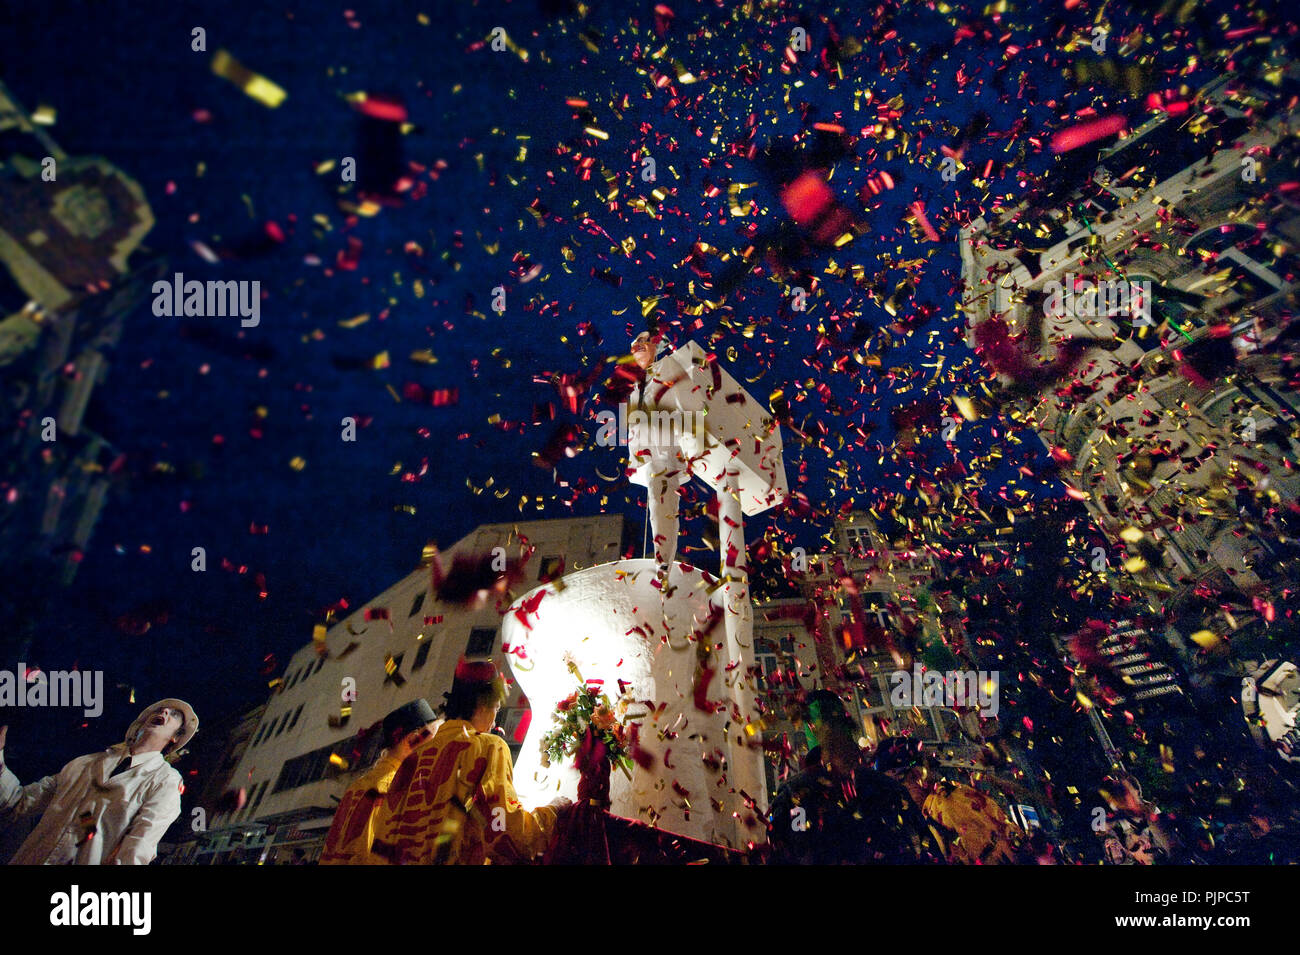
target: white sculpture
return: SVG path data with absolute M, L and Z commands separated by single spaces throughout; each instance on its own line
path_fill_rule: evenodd
M 630 710 L 648 766 L 637 765 L 628 779 L 616 768 L 611 781 L 612 812 L 687 836 L 736 848 L 763 841 L 766 798 L 761 729 L 754 701 L 754 660 L 743 519 L 780 503 L 788 495 L 779 429 L 769 413 L 693 341 L 650 366 L 645 384 L 631 396 L 635 408 L 704 416 L 703 448 L 696 428 L 682 426 L 667 443 L 635 414 L 628 414 L 629 478 L 647 488 L 656 559 L 618 561 L 572 573 L 517 600 L 503 620 L 503 641 L 514 676 L 528 699 L 534 715 L 516 765 L 515 781 L 524 805 L 544 804 L 559 794 L 575 796 L 578 773 L 570 766 L 541 766 L 539 740 L 550 728 L 555 705 L 577 687 L 566 660 L 572 659 L 586 680 L 600 680 L 612 700 L 625 691 L 637 702 Z M 720 566 L 717 576 L 676 560 L 678 487 L 697 477 L 718 494 Z

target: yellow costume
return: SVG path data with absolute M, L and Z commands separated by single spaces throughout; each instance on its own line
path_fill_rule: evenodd
M 505 741 L 493 735 L 480 733 L 466 720 L 447 720 L 432 739 L 406 760 L 393 780 L 386 801 L 388 811 L 379 819 L 373 851 L 398 864 L 469 864 L 530 862 L 547 848 L 555 833 L 556 811 L 546 807 L 529 812 L 520 805 L 513 786 L 511 754 Z
M 372 848 L 379 821 L 388 815 L 386 797 L 402 761 L 395 757 L 386 755 L 378 760 L 373 767 L 346 790 L 338 806 L 319 861 L 320 865 L 378 865 L 389 864 L 388 860 L 373 853 Z
M 998 803 L 988 796 L 969 786 L 942 781 L 925 800 L 922 811 L 926 817 L 957 834 L 950 846 L 950 861 L 959 864 L 1003 864 L 1013 862 L 1018 835 Z

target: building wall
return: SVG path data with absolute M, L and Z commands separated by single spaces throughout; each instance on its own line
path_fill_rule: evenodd
M 801 728 L 801 693 L 819 687 L 821 676 L 814 632 L 815 611 L 810 602 L 802 598 L 784 598 L 757 602 L 754 608 L 753 629 L 756 665 L 759 669 L 756 685 L 756 698 L 762 714 L 768 790 L 774 794 L 789 773 L 799 771 L 806 749 Z
M 1257 108 L 1258 123 L 1244 122 L 1242 99 L 1220 83 L 1204 92 L 1223 112 L 1230 143 L 1208 158 L 1179 152 L 1159 137 L 1172 137 L 1182 122 L 1168 118 L 1102 154 L 1095 175 L 1103 187 L 1050 210 L 1023 204 L 991 224 L 981 219 L 962 230 L 961 247 L 970 343 L 976 344 L 982 323 L 1000 318 L 1029 345 L 1041 333 L 1040 359 L 1049 360 L 1068 337 L 1099 342 L 1063 380 L 1030 395 L 1015 392 L 1016 382 L 1002 375 L 1008 411 L 1072 459 L 1062 470 L 1111 541 L 1111 571 L 1124 567 L 1165 592 L 1153 604 L 1176 607 L 1198 583 L 1255 594 L 1292 575 L 1264 521 L 1249 519 L 1248 506 L 1267 516 L 1300 495 L 1300 472 L 1283 461 L 1296 462 L 1297 403 L 1280 355 L 1268 349 L 1291 315 L 1298 260 L 1289 250 L 1300 231 L 1300 206 L 1261 202 L 1266 184 L 1243 179 L 1242 158 L 1252 150 L 1274 184 L 1291 175 L 1284 130 L 1294 115 Z M 1097 314 L 1089 299 L 1045 301 L 1069 273 L 1090 280 L 1151 281 L 1156 310 L 1149 328 L 1134 323 L 1132 314 Z M 1198 383 L 1186 367 L 1190 356 L 1229 340 L 1236 363 L 1232 372 Z M 1137 528 L 1159 556 L 1120 543 L 1120 531 Z M 1251 235 L 1265 240 L 1249 250 L 1233 248 Z
M 996 720 L 987 721 L 941 706 L 896 707 L 892 701 L 890 675 L 925 659 L 947 661 L 938 669 L 980 669 L 980 665 L 965 637 L 959 606 L 930 586 L 938 573 L 934 557 L 924 549 L 913 549 L 906 540 L 891 540 L 866 512 L 856 512 L 835 523 L 835 550 L 820 556 L 814 564 L 818 571 L 810 577 L 814 591 L 820 591 L 836 669 L 848 666 L 853 678 L 827 679 L 827 686 L 856 703 L 866 741 L 873 746 L 886 736 L 911 735 L 952 751 L 953 757 L 968 755 L 982 733 L 995 731 Z M 963 659 L 951 654 L 950 647 L 965 647 Z
M 866 745 L 872 750 L 888 737 L 905 736 L 922 741 L 946 778 L 978 787 L 1009 810 L 1017 802 L 1033 807 L 1049 833 L 1061 824 L 1042 788 L 1043 768 L 1018 737 L 1014 710 L 1008 710 L 1005 692 L 1014 676 L 993 644 L 979 645 L 967 628 L 968 604 L 948 583 L 954 575 L 964 579 L 972 559 L 987 564 L 990 573 L 1019 574 L 1015 558 L 1020 544 L 1014 526 L 991 523 L 926 527 L 924 545 L 903 520 L 891 533 L 868 512 L 853 512 L 835 523 L 833 549 L 814 560 L 809 589 L 824 611 L 822 622 L 831 637 L 827 642 L 843 675 L 826 684 L 855 705 Z M 895 705 L 891 675 L 901 670 L 910 675 L 915 664 L 940 672 L 973 670 L 998 673 L 999 716 L 981 716 L 974 707 Z M 859 613 L 868 626 L 865 648 L 854 624 Z

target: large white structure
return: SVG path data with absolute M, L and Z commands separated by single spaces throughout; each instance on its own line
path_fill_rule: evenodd
M 550 727 L 549 712 L 577 686 L 565 660 L 573 660 L 586 680 L 599 679 L 613 700 L 625 691 L 635 702 L 630 713 L 649 761 L 626 778 L 616 772 L 611 789 L 614 812 L 679 834 L 737 848 L 763 840 L 766 798 L 760 717 L 755 702 L 756 667 L 743 526 L 743 515 L 761 513 L 788 495 L 779 428 L 772 416 L 693 341 L 655 363 L 632 400 L 638 409 L 703 416 L 705 439 L 701 447 L 696 429 L 684 426 L 674 440 L 664 441 L 660 428 L 629 428 L 629 477 L 646 488 L 656 558 L 613 562 L 562 578 L 519 599 L 502 625 L 512 667 L 536 714 L 517 762 L 515 780 L 525 804 L 576 793 L 577 775 L 571 766 L 540 766 L 540 738 Z M 678 487 L 696 477 L 715 489 L 718 502 L 720 567 L 717 576 L 676 560 Z

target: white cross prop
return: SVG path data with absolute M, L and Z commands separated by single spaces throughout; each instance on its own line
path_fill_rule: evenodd
M 511 669 L 534 713 L 516 765 L 515 780 L 522 801 L 530 808 L 576 792 L 577 772 L 570 765 L 541 767 L 540 738 L 551 729 L 555 705 L 577 687 L 567 661 L 573 660 L 585 680 L 599 679 L 612 701 L 620 696 L 620 681 L 634 701 L 628 716 L 640 725 L 640 743 L 652 764 L 634 768 L 630 779 L 615 768 L 611 786 L 612 812 L 682 835 L 736 848 L 763 840 L 766 786 L 752 670 L 755 666 L 743 518 L 772 508 L 788 496 L 779 427 L 769 409 L 749 394 L 693 341 L 656 362 L 628 404 L 628 480 L 647 487 L 649 518 L 656 545 L 654 559 L 620 560 L 571 573 L 518 599 L 503 618 L 502 639 Z M 676 559 L 678 487 L 695 478 L 713 487 L 718 499 L 720 565 L 716 575 Z M 703 417 L 703 446 L 688 414 Z M 664 421 L 683 421 L 665 439 Z M 696 694 L 706 666 L 709 671 L 707 688 Z M 714 712 L 699 709 L 696 697 Z

